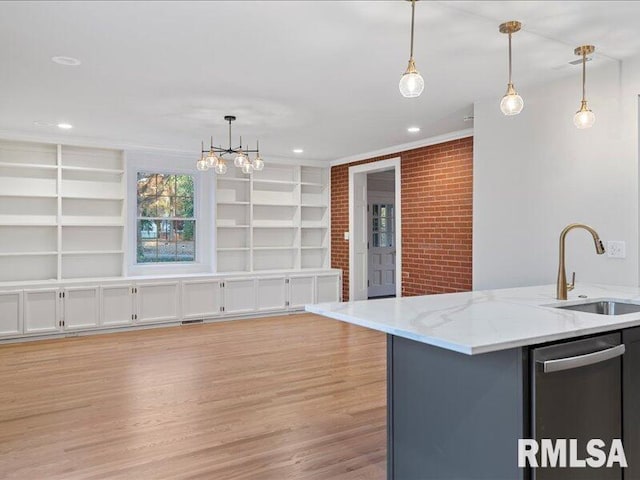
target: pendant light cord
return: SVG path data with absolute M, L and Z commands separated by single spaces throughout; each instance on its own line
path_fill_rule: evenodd
M 414 27 L 415 7 L 415 1 L 417 0 L 411 0 L 412 11 L 411 24 L 410 55 L 410 59 L 413 59 L 413 55 L 414 35 Z
M 508 68 L 509 85 L 513 84 L 512 83 L 512 33 L 508 33 L 508 46 L 509 44 L 508 53 L 509 57 Z
M 583 68 L 582 89 L 583 93 L 582 97 L 582 101 L 585 102 L 586 100 L 586 52 L 583 48 L 582 56 L 583 56 L 582 66 Z

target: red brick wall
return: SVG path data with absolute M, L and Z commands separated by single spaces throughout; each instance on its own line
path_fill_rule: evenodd
M 350 166 L 401 156 L 402 274 L 402 295 L 408 296 L 472 290 L 472 228 L 473 138 L 469 137 L 440 144 L 337 166 L 331 167 L 331 263 L 333 268 L 343 269 L 343 297 L 345 301 L 349 298 L 349 262 L 348 241 L 344 240 L 343 234 L 349 227 L 348 194 L 348 170 Z

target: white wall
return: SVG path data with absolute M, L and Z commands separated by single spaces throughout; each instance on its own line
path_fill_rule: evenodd
M 582 222 L 593 226 L 606 244 L 606 240 L 625 240 L 627 255 L 625 260 L 596 255 L 590 234 L 577 230 L 570 233 L 567 239 L 567 272 L 576 271 L 577 281 L 632 285 L 638 285 L 638 95 L 640 91 L 640 60 L 628 62 L 607 62 L 597 68 L 596 62 L 588 65 L 588 97 L 590 106 L 596 114 L 596 123 L 592 129 L 578 130 L 573 126 L 572 117 L 580 102 L 580 71 L 578 66 L 570 78 L 538 88 L 519 92 L 525 100 L 524 112 L 515 117 L 504 117 L 498 108 L 499 96 L 475 103 L 474 148 L 474 180 L 473 281 L 474 289 L 555 283 L 558 263 L 558 236 L 563 227 L 572 222 Z

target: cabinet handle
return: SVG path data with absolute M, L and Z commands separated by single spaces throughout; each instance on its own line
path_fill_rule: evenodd
M 625 344 L 621 344 L 616 346 L 602 350 L 583 355 L 537 362 L 543 366 L 543 372 L 547 373 L 571 369 L 577 368 L 601 362 L 618 357 L 625 353 Z

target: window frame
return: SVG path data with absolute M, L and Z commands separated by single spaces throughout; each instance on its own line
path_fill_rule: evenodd
M 135 248 L 135 266 L 160 265 L 191 265 L 199 263 L 199 254 L 198 249 L 199 245 L 198 232 L 199 234 L 198 213 L 199 209 L 196 200 L 198 196 L 199 187 L 197 184 L 197 175 L 190 173 L 180 173 L 168 172 L 163 169 L 153 169 L 150 171 L 137 168 L 135 174 L 135 181 L 136 185 L 135 198 L 135 235 L 136 239 Z M 139 192 L 137 187 L 138 183 L 138 175 L 141 173 L 149 173 L 153 175 L 178 176 L 188 176 L 192 178 L 193 184 L 193 215 L 190 217 L 177 217 L 173 216 L 167 217 L 140 217 L 138 210 L 138 206 Z M 162 221 L 176 222 L 175 221 L 194 221 L 195 234 L 193 239 L 194 245 L 194 259 L 190 261 L 174 261 L 160 262 L 156 261 L 146 262 L 139 262 L 137 253 L 138 247 L 138 222 L 141 220 Z
M 127 217 L 126 228 L 126 253 L 124 263 L 125 276 L 143 276 L 198 274 L 212 273 L 216 256 L 212 253 L 215 247 L 215 176 L 210 172 L 200 172 L 196 170 L 193 156 L 178 152 L 174 153 L 142 150 L 128 150 L 126 154 L 126 213 Z M 194 177 L 194 213 L 196 224 L 196 249 L 194 262 L 137 263 L 137 172 L 158 172 L 177 175 L 187 174 Z

